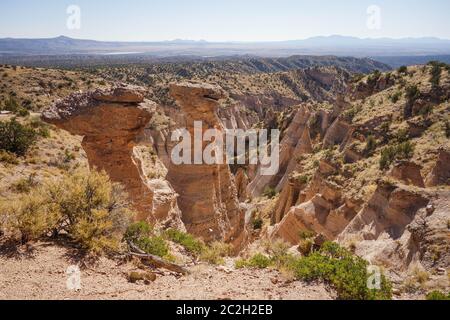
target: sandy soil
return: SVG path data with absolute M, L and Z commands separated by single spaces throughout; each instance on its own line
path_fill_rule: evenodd
M 122 263 L 104 258 L 99 261 L 93 266 L 81 268 L 81 291 L 72 291 L 67 288 L 67 280 L 71 275 L 66 273 L 69 267 L 76 264 L 77 258 L 74 251 L 63 246 L 58 246 L 53 243 L 39 243 L 34 246 L 34 250 L 30 253 L 9 252 L 3 248 L 0 252 L 0 299 L 37 299 L 41 300 L 54 299 L 61 300 L 65 299 L 74 300 L 81 299 L 85 300 L 98 299 L 102 300 L 113 299 L 153 300 L 219 299 L 228 300 L 241 299 L 245 300 L 258 299 L 306 300 L 333 299 L 335 295 L 322 284 L 305 284 L 301 282 L 292 282 L 285 279 L 279 272 L 271 270 L 236 270 L 231 267 L 233 261 L 228 261 L 229 267 L 219 267 L 201 264 L 189 267 L 190 275 L 179 277 L 169 273 L 158 275 L 156 281 L 147 285 L 143 283 L 133 284 L 128 281 L 127 276 L 130 271 L 139 271 L 133 263 Z

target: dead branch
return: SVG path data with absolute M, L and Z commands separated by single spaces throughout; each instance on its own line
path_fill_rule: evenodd
M 133 243 L 129 242 L 129 246 L 131 250 L 130 253 L 133 257 L 136 257 L 145 261 L 157 268 L 161 268 L 178 273 L 185 275 L 189 273 L 187 269 L 179 265 L 165 261 L 159 257 L 146 253 Z

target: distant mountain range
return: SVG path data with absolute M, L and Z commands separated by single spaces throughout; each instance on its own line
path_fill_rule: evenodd
M 314 37 L 304 40 L 299 40 L 272 42 L 216 42 L 181 40 L 154 42 L 107 42 L 91 40 L 76 39 L 62 36 L 56 38 L 40 39 L 20 39 L 8 38 L 0 39 L 0 56 L 48 55 L 89 54 L 107 55 L 114 54 L 152 55 L 158 57 L 169 57 L 186 55 L 207 57 L 241 55 L 253 55 L 265 57 L 285 57 L 295 55 L 329 55 L 362 57 L 397 56 L 450 55 L 450 40 L 435 38 L 413 38 L 393 39 L 389 38 L 365 39 L 342 36 Z
M 313 56 L 301 55 L 275 58 L 248 56 L 238 56 L 202 57 L 190 56 L 156 57 L 149 55 L 86 55 L 82 54 L 76 55 L 38 55 L 16 56 L 0 56 L 0 64 L 5 64 L 32 67 L 70 69 L 115 66 L 126 66 L 131 65 L 145 67 L 149 73 L 166 73 L 177 74 L 181 76 L 188 76 L 192 74 L 202 74 L 206 76 L 219 72 L 255 74 L 253 73 L 271 73 L 310 68 L 331 66 L 338 67 L 353 73 L 369 73 L 375 70 L 385 71 L 392 69 L 389 65 L 367 58 L 329 56 Z

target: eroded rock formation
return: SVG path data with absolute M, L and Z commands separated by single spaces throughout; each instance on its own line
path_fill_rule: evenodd
M 450 243 L 450 232 L 447 226 L 450 195 L 449 191 L 432 192 L 422 189 L 420 192 L 402 184 L 394 185 L 384 182 L 379 184 L 378 189 L 368 203 L 342 233 L 338 238 L 341 243 L 354 245 L 356 253 L 375 263 L 399 270 L 406 270 L 415 263 L 420 263 L 428 268 L 443 266 L 447 266 L 449 262 L 448 247 Z
M 137 143 L 138 139 L 146 125 L 150 121 L 155 106 L 153 102 L 144 99 L 143 93 L 137 88 L 120 87 L 110 90 L 75 94 L 57 103 L 43 113 L 42 119 L 75 135 L 83 136 L 82 146 L 86 153 L 91 167 L 106 171 L 113 181 L 123 184 L 138 214 L 137 220 L 147 220 L 153 223 L 157 222 L 182 229 L 183 225 L 180 218 L 181 214 L 177 205 L 177 195 L 163 177 L 155 177 L 150 174 L 149 162 L 150 150 Z
M 248 186 L 248 193 L 254 196 L 260 196 L 267 187 L 272 187 L 278 191 L 282 190 L 289 179 L 289 175 L 296 169 L 298 157 L 312 152 L 312 146 L 308 122 L 311 116 L 311 112 L 306 105 L 302 105 L 299 109 L 280 144 L 280 153 L 279 164 L 280 166 L 278 174 L 272 176 L 262 175 L 258 172 L 255 178 Z
M 206 240 L 222 240 L 233 243 L 237 248 L 245 242 L 246 234 L 245 228 L 244 213 L 240 208 L 235 181 L 228 164 L 198 164 L 194 165 L 186 164 L 176 165 L 172 163 L 169 167 L 168 179 L 180 195 L 178 203 L 183 213 L 183 220 L 189 232 Z M 219 87 L 205 84 L 191 83 L 171 84 L 170 91 L 172 96 L 180 106 L 186 117 L 186 128 L 194 138 L 194 121 L 201 121 L 203 133 L 209 129 L 216 129 L 224 133 L 224 128 L 217 115 L 217 109 L 219 105 L 219 100 L 224 97 L 223 92 Z M 196 150 L 202 152 L 208 143 L 203 142 L 202 150 Z M 194 151 L 194 140 L 191 145 Z
M 335 240 L 339 234 L 343 231 L 356 215 L 359 209 L 358 204 L 342 197 L 342 192 L 338 186 L 329 182 L 324 179 L 324 175 L 319 171 L 314 177 L 310 184 L 306 184 L 298 181 L 294 181 L 284 188 L 277 205 L 274 221 L 276 224 L 271 234 L 272 239 L 280 238 L 292 244 L 296 244 L 300 239 L 300 231 L 312 231 L 323 236 L 328 240 Z

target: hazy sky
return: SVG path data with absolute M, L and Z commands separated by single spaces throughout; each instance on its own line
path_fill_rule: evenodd
M 78 38 L 84 38 L 102 40 L 124 40 L 128 41 L 185 39 L 217 41 L 233 40 L 238 41 L 252 41 L 302 39 L 313 36 L 338 34 L 362 37 L 413 37 L 432 36 L 450 39 L 450 0 L 444 0 L 270 0 L 68 0 L 0 0 L 0 37 L 52 37 L 62 35 Z M 81 29 L 72 30 L 67 29 L 67 20 L 69 16 L 66 12 L 68 5 L 78 5 L 81 10 Z M 368 15 L 367 10 L 370 5 L 377 5 L 381 10 L 381 25 L 379 29 L 367 28 Z

